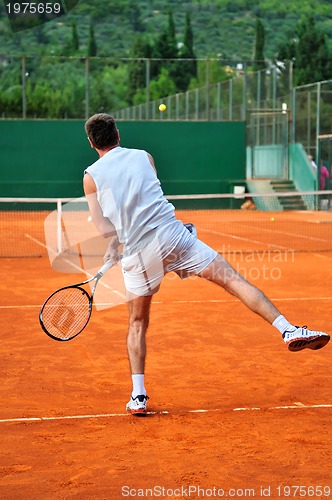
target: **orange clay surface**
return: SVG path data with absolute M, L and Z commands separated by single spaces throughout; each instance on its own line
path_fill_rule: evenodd
M 86 277 L 80 274 L 60 274 L 52 270 L 46 258 L 0 259 L 1 280 L 0 353 L 1 362 L 0 455 L 0 498 L 8 500 L 47 499 L 197 498 L 242 497 L 263 498 L 263 491 L 271 498 L 287 498 L 291 486 L 290 498 L 299 498 L 309 491 L 311 498 L 331 498 L 327 487 L 332 488 L 332 374 L 332 343 L 320 351 L 288 352 L 275 329 L 249 311 L 237 300 L 216 286 L 197 278 L 182 281 L 173 275 L 168 275 L 154 300 L 148 334 L 147 385 L 150 413 L 145 419 L 125 415 L 125 408 L 131 389 L 125 343 L 127 318 L 127 305 L 94 312 L 88 328 L 73 341 L 66 343 L 54 342 L 43 333 L 38 322 L 39 308 L 46 297 L 58 287 L 80 281 Z M 249 262 L 232 262 L 269 296 L 290 321 L 332 333 L 332 253 L 297 254 L 271 263 L 269 256 L 257 256 Z

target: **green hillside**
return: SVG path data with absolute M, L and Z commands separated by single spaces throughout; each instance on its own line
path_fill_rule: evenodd
M 66 16 L 56 19 L 40 27 L 18 33 L 13 35 L 6 17 L 3 5 L 0 5 L 0 52 L 4 55 L 62 54 L 71 37 L 71 23 L 75 20 L 79 37 L 80 45 L 77 55 L 87 55 L 90 22 L 93 23 L 99 56 L 120 57 L 128 57 L 134 41 L 138 33 L 144 33 L 153 42 L 167 23 L 167 11 L 170 6 L 173 12 L 178 43 L 183 40 L 183 36 L 186 12 L 190 11 L 195 44 L 196 57 L 220 56 L 226 59 L 250 59 L 253 55 L 256 17 L 260 16 L 266 31 L 265 58 L 273 58 L 282 42 L 294 36 L 294 30 L 299 17 L 314 14 L 317 27 L 328 37 L 329 45 L 332 50 L 332 15 L 331 0 L 291 0 L 284 2 L 277 0 L 195 0 L 187 1 L 167 0 L 83 0 Z

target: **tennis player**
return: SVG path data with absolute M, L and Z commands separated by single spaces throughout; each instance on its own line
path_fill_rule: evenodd
M 129 327 L 127 339 L 127 347 L 133 386 L 131 397 L 125 409 L 134 415 L 143 416 L 147 413 L 147 398 L 144 377 L 146 350 L 146 332 L 149 322 L 151 299 L 158 290 L 165 274 L 173 271 L 183 278 L 196 275 L 216 283 L 241 300 L 245 305 L 279 330 L 285 343 L 290 351 L 299 351 L 306 348 L 315 350 L 323 347 L 330 341 L 330 336 L 323 332 L 313 331 L 290 324 L 262 292 L 243 278 L 223 257 L 196 237 L 194 225 L 185 225 L 175 217 L 173 205 L 167 201 L 163 194 L 156 172 L 152 155 L 142 150 L 124 148 L 120 146 L 120 138 L 114 118 L 107 114 L 96 114 L 87 120 L 85 128 L 90 145 L 98 151 L 99 159 L 86 169 L 83 182 L 92 218 L 99 232 L 106 237 L 111 236 L 107 257 L 116 260 L 118 245 L 123 244 L 121 264 L 126 289 L 129 308 Z

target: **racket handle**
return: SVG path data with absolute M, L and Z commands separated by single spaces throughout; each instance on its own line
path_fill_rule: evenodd
M 112 259 L 110 259 L 99 269 L 98 274 L 101 278 L 116 262 Z

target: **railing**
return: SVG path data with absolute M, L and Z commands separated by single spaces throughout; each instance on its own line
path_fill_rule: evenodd
M 114 114 L 119 120 L 244 120 L 248 108 L 278 108 L 290 93 L 292 86 L 292 65 L 276 65 L 259 72 L 252 72 L 253 61 L 229 61 L 217 59 L 195 59 L 198 77 L 189 83 L 197 88 L 163 97 L 154 74 L 158 65 L 170 68 L 189 60 L 177 59 L 172 60 L 94 57 L 34 56 L 8 57 L 0 54 L 0 118 L 45 119 L 84 119 L 96 112 L 106 112 Z M 132 70 L 139 66 L 141 73 L 141 88 L 130 91 Z M 158 108 L 161 102 L 166 103 L 166 111 L 160 112 Z M 131 101 L 137 105 L 130 105 Z

